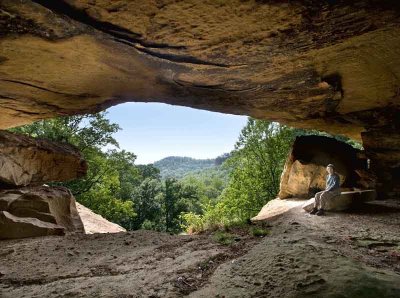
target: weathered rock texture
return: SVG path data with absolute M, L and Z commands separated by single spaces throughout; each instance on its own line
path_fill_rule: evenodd
M 252 115 L 257 118 L 270 119 L 298 127 L 319 129 L 360 139 L 360 133 L 365 132 L 373 140 L 390 137 L 392 132 L 399 140 L 400 48 L 400 3 L 394 0 L 334 1 L 299 0 L 295 1 L 212 1 L 189 0 L 181 1 L 162 0 L 156 1 L 66 0 L 62 1 L 38 0 L 1 0 L 0 5 L 0 128 L 7 128 L 54 116 L 97 111 L 118 103 L 129 101 L 163 102 L 228 113 Z M 365 147 L 375 169 L 385 169 L 380 176 L 383 191 L 392 194 L 398 193 L 398 167 L 387 168 L 387 162 L 380 163 L 375 147 L 368 148 L 369 141 Z M 389 159 L 391 147 L 384 147 L 385 154 Z
M 343 211 L 351 208 L 355 208 L 359 207 L 363 203 L 375 200 L 376 198 L 376 194 L 375 190 L 365 190 L 361 191 L 349 191 L 341 192 L 341 194 L 327 201 L 324 209 L 330 211 Z M 308 212 L 309 212 L 313 209 L 315 201 L 314 197 L 306 201 L 303 205 L 303 209 Z
M 377 188 L 380 194 L 385 197 L 390 197 L 399 198 L 400 190 L 400 129 L 388 129 L 384 132 L 378 129 L 363 132 L 362 135 L 363 143 L 366 149 L 366 153 L 371 160 L 371 168 L 377 176 L 378 180 Z M 400 114 L 398 118 L 394 120 L 400 122 Z
M 347 144 L 339 141 L 335 139 L 321 136 L 301 136 L 296 139 L 290 152 L 285 164 L 280 183 L 280 191 L 277 197 L 284 199 L 289 197 L 304 198 L 312 197 L 317 192 L 326 188 L 326 166 L 331 163 L 335 165 L 335 171 L 340 175 L 341 187 L 346 188 L 358 187 L 359 188 L 365 187 L 370 188 L 374 187 L 374 180 L 369 180 L 365 177 L 368 173 L 368 168 L 367 160 L 362 151 L 358 150 Z M 365 174 L 360 176 L 361 173 Z
M 86 234 L 103 233 L 112 233 L 125 232 L 127 230 L 117 224 L 111 222 L 99 215 L 94 212 L 88 208 L 78 203 L 76 203 L 77 210 L 81 219 L 83 223 Z
M 54 235 L 64 235 L 65 232 L 63 227 L 49 222 L 42 221 L 36 218 L 24 217 L 18 217 L 13 215 L 6 211 L 0 211 L 0 239 L 11 239 L 32 237 Z
M 78 178 L 86 174 L 87 164 L 78 150 L 71 145 L 58 143 L 46 140 L 37 139 L 4 131 L 0 131 L 0 185 L 11 186 L 23 186 L 37 184 L 41 184 L 53 181 L 64 181 Z
M 39 187 L 28 187 L 10 190 L 4 190 L 0 192 L 0 239 L 6 239 L 32 237 L 50 235 L 62 235 L 65 233 L 84 233 L 84 227 L 76 207 L 75 199 L 69 190 L 63 187 L 52 187 L 43 186 Z

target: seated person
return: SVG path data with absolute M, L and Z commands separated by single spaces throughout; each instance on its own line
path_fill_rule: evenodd
M 324 191 L 319 192 L 315 194 L 315 200 L 314 207 L 310 214 L 315 214 L 319 216 L 323 215 L 325 206 L 327 201 L 336 196 L 340 194 L 340 179 L 339 175 L 335 172 L 334 165 L 329 164 L 326 169 L 328 173 L 326 180 L 326 187 Z

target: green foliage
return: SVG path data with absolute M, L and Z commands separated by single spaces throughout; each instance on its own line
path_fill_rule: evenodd
M 263 237 L 269 234 L 269 231 L 265 229 L 258 227 L 251 227 L 250 229 L 250 233 L 255 237 Z
M 43 120 L 21 127 L 11 129 L 11 131 L 29 135 L 38 138 L 43 138 L 75 145 L 79 148 L 81 152 L 95 148 L 99 149 L 107 145 L 113 145 L 119 147 L 117 142 L 112 135 L 121 128 L 116 124 L 110 123 L 108 119 L 105 118 L 106 112 L 101 113 L 75 116 L 61 117 L 47 120 Z
M 160 169 L 161 176 L 163 179 L 170 178 L 174 178 L 178 179 L 183 177 L 187 174 L 193 172 L 210 168 L 213 168 L 215 165 L 215 159 L 197 159 L 186 157 L 182 157 L 170 156 L 172 157 L 167 157 L 158 161 L 154 163 L 154 166 Z
M 231 234 L 223 231 L 216 231 L 213 236 L 213 240 L 223 245 L 231 245 L 234 241 L 234 235 Z
M 65 117 L 40 121 L 23 127 L 11 129 L 15 132 L 25 134 L 39 138 L 44 138 L 59 142 L 65 142 L 76 146 L 82 153 L 88 164 L 88 174 L 84 177 L 71 181 L 53 184 L 66 186 L 71 190 L 79 202 L 111 221 L 117 223 L 130 230 L 143 228 L 177 233 L 181 231 L 182 219 L 180 213 L 187 212 L 203 213 L 202 205 L 216 199 L 221 193 L 227 182 L 227 171 L 215 167 L 215 159 L 199 160 L 174 157 L 165 159 L 157 164 L 169 167 L 168 173 L 174 173 L 180 176 L 191 173 L 184 181 L 169 178 L 164 181 L 161 180 L 160 170 L 153 165 L 135 165 L 136 154 L 122 150 L 115 149 L 103 150 L 111 147 L 118 148 L 118 144 L 113 135 L 120 129 L 118 125 L 110 122 L 106 117 L 105 112 L 99 114 Z M 223 155 L 221 159 L 227 158 Z M 205 170 L 210 172 L 201 172 Z
M 150 165 L 135 165 L 136 154 L 119 149 L 114 134 L 121 128 L 116 124 L 109 122 L 104 112 L 92 115 L 74 116 L 41 121 L 12 130 L 16 132 L 60 142 L 67 142 L 76 146 L 83 154 L 88 163 L 88 172 L 86 177 L 66 182 L 53 184 L 63 185 L 71 189 L 77 200 L 97 213 L 129 230 L 147 229 L 177 233 L 185 229 L 190 233 L 196 233 L 205 230 L 216 230 L 245 223 L 256 214 L 267 201 L 275 197 L 279 189 L 280 176 L 289 150 L 295 137 L 301 135 L 314 134 L 331 136 L 326 133 L 294 129 L 275 123 L 249 118 L 247 124 L 242 130 L 233 151 L 212 159 L 199 160 L 185 157 L 169 157 Z M 268 231 L 256 229 L 249 231 L 255 236 L 265 235 Z M 361 146 L 351 140 L 340 137 L 334 137 L 357 147 Z M 221 236 L 220 242 L 231 241 Z
M 199 215 L 191 214 L 183 214 L 182 216 L 189 232 L 196 232 L 200 229 L 214 229 L 220 227 L 246 222 L 252 217 L 256 215 L 263 205 L 268 201 L 276 197 L 279 189 L 280 176 L 287 156 L 295 136 L 294 130 L 288 127 L 275 123 L 249 118 L 247 124 L 242 130 L 234 150 L 229 158 L 225 161 L 223 167 L 230 169 L 229 181 L 226 187 L 215 201 L 203 206 L 203 214 Z
M 250 118 L 247 124 L 241 133 L 231 158 L 226 161 L 227 165 L 232 169 L 228 186 L 222 193 L 215 207 L 220 213 L 220 218 L 224 223 L 239 222 L 244 222 L 257 214 L 261 207 L 269 200 L 275 198 L 279 190 L 280 177 L 285 161 L 294 138 L 292 129 L 278 124 L 264 121 L 256 120 Z
M 161 231 L 164 230 L 164 223 L 162 219 L 163 213 L 162 207 L 164 198 L 163 187 L 160 180 L 150 177 L 146 177 L 140 184 L 136 189 L 132 197 L 137 215 L 132 224 L 131 229 L 135 230 L 144 227 L 149 230 L 150 225 L 155 230 Z
M 165 193 L 164 197 L 165 215 L 165 221 L 166 231 L 173 232 L 177 233 L 177 232 L 181 231 L 181 213 L 192 211 L 200 211 L 201 209 L 199 202 L 199 194 L 197 188 L 190 185 L 186 185 L 180 182 L 174 178 L 167 178 L 165 181 Z
M 255 216 L 266 202 L 276 197 L 279 190 L 280 177 L 289 151 L 296 136 L 307 135 L 319 135 L 333 137 L 341 141 L 347 142 L 353 146 L 360 148 L 359 144 L 347 138 L 339 136 L 333 136 L 323 132 L 295 129 L 276 123 L 249 118 L 239 137 L 234 150 L 220 167 L 229 173 L 229 179 L 226 184 L 222 184 L 221 188 L 215 187 L 218 191 L 213 195 L 207 196 L 213 200 L 201 200 L 203 212 L 190 212 L 182 214 L 183 225 L 190 234 L 210 229 L 217 229 L 247 222 L 251 217 Z M 261 229 L 254 229 L 252 233 L 261 236 L 265 232 Z M 199 189 L 205 189 L 199 181 Z M 191 181 L 186 176 L 183 181 Z M 209 192 L 202 192 L 209 195 Z
M 190 173 L 185 176 L 180 180 L 183 184 L 190 185 L 197 188 L 197 192 L 198 191 L 203 203 L 207 202 L 209 198 L 209 200 L 215 201 L 219 196 L 225 188 L 228 182 L 229 178 L 229 171 L 221 167 L 214 167 L 216 168 L 207 169 L 200 171 Z
M 205 221 L 204 216 L 191 212 L 187 213 L 182 213 L 180 217 L 182 222 L 181 227 L 181 228 L 186 230 L 189 234 L 194 234 L 203 231 L 207 229 L 205 226 Z
M 29 125 L 13 129 L 12 131 L 40 138 L 44 138 L 59 142 L 65 142 L 76 146 L 82 153 L 88 164 L 88 172 L 85 177 L 71 181 L 53 184 L 63 185 L 71 189 L 77 200 L 87 207 L 106 218 L 129 229 L 132 220 L 136 215 L 131 197 L 134 188 L 134 184 L 140 177 L 138 169 L 133 165 L 136 157 L 133 153 L 124 151 L 110 150 L 106 152 L 101 151 L 106 146 L 114 146 L 118 148 L 118 144 L 112 135 L 120 129 L 117 124 L 110 123 L 105 117 L 105 112 L 97 114 L 65 117 L 39 121 Z

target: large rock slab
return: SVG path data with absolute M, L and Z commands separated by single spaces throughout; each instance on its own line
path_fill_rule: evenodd
M 4 131 L 0 131 L 0 184 L 11 186 L 23 186 L 35 184 L 42 184 L 45 182 L 70 180 L 84 176 L 87 170 L 87 164 L 78 150 L 71 145 L 53 142 L 48 140 L 41 139 L 37 139 Z
M 326 166 L 331 163 L 335 165 L 336 170 L 340 177 L 341 187 L 346 188 L 372 186 L 374 181 L 366 180 L 365 176 L 368 171 L 368 166 L 367 159 L 361 151 L 335 139 L 321 136 L 301 136 L 296 139 L 286 161 L 281 177 L 280 186 L 278 197 L 282 199 L 293 197 L 298 198 L 307 198 L 311 197 L 318 191 L 325 189 L 326 179 Z M 361 173 L 365 174 L 360 176 Z
M 42 221 L 36 218 L 21 217 L 15 216 L 6 211 L 0 211 L 0 239 L 14 239 L 32 237 L 54 235 L 64 235 L 65 231 L 63 227 L 52 223 Z
M 106 219 L 100 215 L 93 212 L 93 211 L 79 203 L 76 203 L 77 210 L 81 219 L 83 223 L 86 234 L 105 233 L 114 233 L 125 232 L 127 230 L 117 224 L 111 222 Z
M 297 207 L 302 205 L 304 201 L 300 200 L 294 200 L 286 199 L 284 200 L 277 198 L 270 201 L 265 205 L 263 207 L 260 211 L 255 217 L 251 218 L 251 221 L 254 222 L 274 219 Z
M 376 199 L 376 190 L 364 190 L 362 191 L 351 191 L 343 192 L 339 195 L 334 197 L 327 201 L 326 210 L 331 211 L 343 211 L 356 206 L 364 202 L 372 201 Z M 309 212 L 313 209 L 315 201 L 314 197 L 304 202 L 302 207 L 305 211 Z
M 69 233 L 84 233 L 84 226 L 77 210 L 75 199 L 69 190 L 63 187 L 52 187 L 43 186 L 39 187 L 28 187 L 10 190 L 4 190 L 0 192 L 0 208 L 3 218 L 0 222 L 0 239 L 20 238 Z

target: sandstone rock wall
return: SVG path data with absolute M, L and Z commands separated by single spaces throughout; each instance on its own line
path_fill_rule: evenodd
M 195 0 L 173 1 L 165 0 L 153 1 L 129 0 L 111 1 L 68 0 L 52 1 L 43 0 L 29 1 L 1 0 L 0 6 L 0 128 L 4 129 L 51 117 L 97 111 L 122 102 L 130 101 L 163 102 L 228 113 L 248 115 L 258 118 L 272 120 L 298 127 L 323 130 L 335 134 L 343 134 L 361 141 L 360 133 L 364 133 L 365 148 L 383 192 L 394 197 L 400 196 L 397 169 L 387 160 L 398 155 L 389 143 L 384 149 L 368 145 L 370 138 L 378 140 L 377 135 L 385 135 L 389 126 L 396 136 L 399 130 L 400 98 L 400 2 L 391 0 L 321 1 L 296 0 L 292 1 L 201 1 Z M 384 150 L 384 162 L 379 162 Z
M 27 187 L 16 189 L 0 191 L 0 212 L 2 216 L 0 220 L 0 239 L 7 239 L 51 235 L 62 235 L 66 233 L 84 233 L 84 227 L 81 219 L 76 207 L 75 199 L 69 190 L 63 187 L 57 187 L 40 186 L 36 187 Z
M 370 164 L 372 171 L 377 175 L 377 188 L 382 198 L 400 198 L 400 125 L 394 125 L 391 127 L 386 127 L 383 129 L 373 129 L 362 133 L 363 143 L 365 147 L 367 156 L 370 158 Z M 396 121 L 400 123 L 400 114 Z
M 0 184 L 12 186 L 23 186 L 47 183 L 54 181 L 66 181 L 81 177 L 86 174 L 87 165 L 79 151 L 74 147 L 70 145 L 57 143 L 45 140 L 36 139 L 4 131 L 0 131 Z
M 339 175 L 342 188 L 375 188 L 375 180 L 368 175 L 369 180 L 364 176 L 358 173 L 369 173 L 367 159 L 361 151 L 347 144 L 331 138 L 319 136 L 301 136 L 296 139 L 284 166 L 284 170 L 281 177 L 280 190 L 278 197 L 282 199 L 291 197 L 302 198 L 307 198 L 311 197 L 318 191 L 325 189 L 326 181 L 326 166 L 331 163 L 335 165 L 336 171 Z
M 10 127 L 49 117 L 93 111 L 126 101 L 158 101 L 229 113 L 242 114 L 278 121 L 299 127 L 321 129 L 358 138 L 368 125 L 379 126 L 390 122 L 399 109 L 400 55 L 397 50 L 400 43 L 400 7 L 393 1 L 253 1 L 200 1 L 194 0 L 176 1 L 90 1 L 86 0 L 52 1 L 22 1 L 4 0 L 0 2 L 1 14 L 0 81 L 1 113 L 0 128 Z
M 86 174 L 87 166 L 82 156 L 75 147 L 46 140 L 40 140 L 0 130 L 0 239 L 8 239 L 52 235 L 61 235 L 65 233 L 84 233 L 84 227 L 76 207 L 75 199 L 70 191 L 63 187 L 40 186 L 45 182 L 56 181 L 63 181 L 78 178 Z

